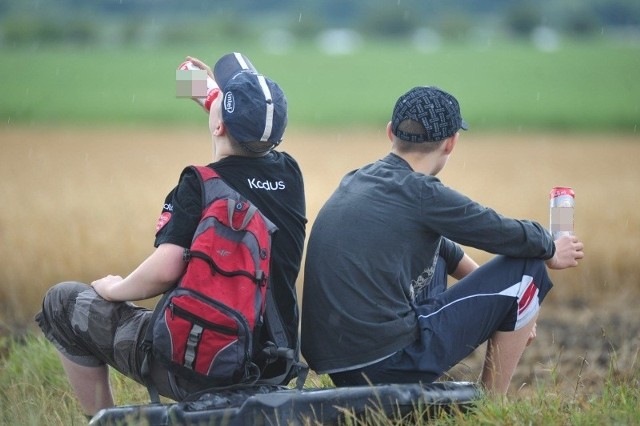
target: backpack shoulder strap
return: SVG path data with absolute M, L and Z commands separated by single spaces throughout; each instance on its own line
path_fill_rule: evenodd
M 214 178 L 220 178 L 220 175 L 213 169 L 207 166 L 197 166 L 193 165 L 186 168 L 185 170 L 190 169 L 191 169 L 195 170 L 200 177 L 202 181 L 205 181 Z
M 204 183 L 212 179 L 219 179 L 216 181 L 223 185 L 230 190 L 228 186 L 216 171 L 209 167 L 205 166 L 194 166 L 196 165 L 185 168 L 184 173 L 188 170 L 194 170 L 199 179 L 201 190 L 202 203 L 203 211 L 215 198 L 212 192 L 207 190 L 208 184 Z

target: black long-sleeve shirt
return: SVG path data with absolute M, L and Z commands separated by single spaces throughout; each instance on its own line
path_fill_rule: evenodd
M 337 189 L 318 214 L 310 233 L 305 264 L 302 316 L 302 353 L 311 368 L 322 374 L 352 369 L 383 358 L 414 342 L 417 337 L 417 319 L 411 305 L 420 288 L 430 284 L 438 254 L 446 259 L 449 272 L 454 271 L 463 254 L 457 243 L 491 252 L 515 257 L 548 259 L 553 256 L 555 247 L 550 233 L 537 222 L 507 218 L 442 184 L 438 178 L 414 172 L 406 161 L 394 154 L 346 175 Z

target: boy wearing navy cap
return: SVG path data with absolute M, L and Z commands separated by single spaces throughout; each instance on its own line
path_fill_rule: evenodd
M 125 278 L 110 275 L 92 282 L 90 286 L 76 282 L 60 283 L 50 289 L 44 299 L 42 311 L 35 318 L 46 336 L 58 350 L 64 369 L 84 411 L 89 416 L 114 404 L 109 382 L 108 365 L 144 385 L 142 366 L 145 353 L 141 345 L 152 311 L 135 305 L 130 302 L 158 296 L 174 286 L 186 268 L 182 251 L 189 248 L 203 209 L 200 182 L 192 169 L 188 168 L 181 174 L 178 184 L 165 198 L 161 214 L 156 225 L 155 251 Z M 279 229 L 273 239 L 271 275 L 272 291 L 291 349 L 298 350 L 298 316 L 295 283 L 300 267 L 305 236 L 305 200 L 302 176 L 297 163 L 289 154 L 274 149 L 282 140 L 287 123 L 287 102 L 281 88 L 273 81 L 257 72 L 246 56 L 239 53 L 231 53 L 219 59 L 212 72 L 202 61 L 190 58 L 199 68 L 206 70 L 220 87 L 209 92 L 209 126 L 212 138 L 213 160 L 208 166 L 216 171 L 227 184 L 255 205 Z M 201 390 L 183 379 L 174 377 L 153 359 L 150 366 L 152 383 L 162 396 L 178 400 L 187 394 Z

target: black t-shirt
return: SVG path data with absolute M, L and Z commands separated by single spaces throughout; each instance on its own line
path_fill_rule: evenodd
M 272 240 L 271 284 L 274 298 L 286 329 L 290 341 L 297 344 L 298 321 L 299 317 L 295 283 L 299 272 L 305 239 L 306 211 L 303 179 L 297 162 L 287 153 L 273 151 L 265 156 L 256 158 L 236 156 L 227 157 L 207 166 L 214 169 L 228 185 L 250 201 L 272 222 L 279 228 Z M 157 227 L 155 246 L 165 243 L 171 243 L 188 249 L 202 212 L 202 195 L 199 180 L 194 171 L 190 170 L 183 173 L 177 186 L 167 195 Z

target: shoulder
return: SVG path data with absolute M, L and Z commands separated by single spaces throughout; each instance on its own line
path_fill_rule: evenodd
M 260 176 L 261 178 L 285 182 L 286 186 L 297 185 L 302 185 L 303 178 L 301 170 L 297 162 L 294 157 L 287 153 L 274 150 L 262 159 L 259 165 L 254 168 L 254 176 Z
M 454 189 L 446 185 L 437 177 L 428 175 L 422 175 L 417 181 L 419 182 L 420 192 L 423 198 L 432 199 L 449 199 L 447 200 L 466 198 L 465 196 Z
M 291 170 L 299 172 L 300 168 L 298 162 L 293 156 L 286 152 L 282 151 L 275 151 L 275 150 L 270 153 L 273 162 L 281 163 L 285 168 L 290 168 Z
M 198 168 L 200 166 L 191 165 L 190 166 L 186 166 L 182 171 L 180 175 L 180 182 L 178 183 L 182 183 L 183 181 L 187 181 L 198 180 L 198 174 L 196 170 L 197 166 Z
M 201 200 L 202 187 L 201 180 L 193 166 L 187 166 L 182 171 L 180 175 L 178 184 L 173 192 L 179 198 L 183 200 L 188 199 L 192 199 Z

